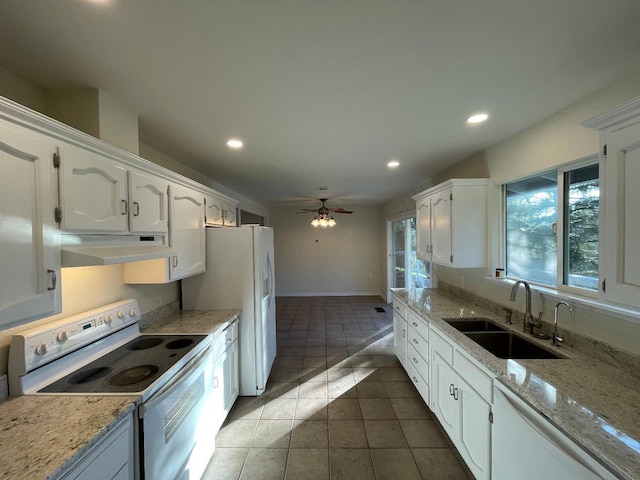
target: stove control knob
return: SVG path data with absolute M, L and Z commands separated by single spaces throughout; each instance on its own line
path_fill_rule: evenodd
M 117 316 L 119 319 L 123 319 L 125 316 L 125 311 L 121 309 L 117 311 Z
M 68 340 L 68 335 L 66 331 L 60 331 L 57 336 L 57 341 L 62 343 Z
M 46 344 L 39 344 L 35 349 L 35 351 L 36 355 L 43 356 L 47 353 L 47 348 Z
M 109 313 L 105 315 L 104 319 L 104 323 L 108 325 L 109 325 L 112 323 L 113 319 L 113 317 L 111 313 Z
M 135 317 L 137 313 L 135 309 L 136 308 L 131 308 L 129 312 L 129 316 L 131 317 Z

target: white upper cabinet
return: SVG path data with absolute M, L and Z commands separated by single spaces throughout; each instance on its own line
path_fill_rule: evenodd
M 487 179 L 453 179 L 425 191 L 413 197 L 416 202 L 417 234 L 417 256 L 423 260 L 447 266 L 473 268 L 487 266 Z
M 0 234 L 2 246 L 0 252 L 0 325 L 6 326 L 59 313 L 61 309 L 60 262 L 60 240 L 54 217 L 54 185 L 52 172 L 54 147 L 46 138 L 16 126 L 0 122 Z
M 169 188 L 170 196 L 170 246 L 178 252 L 177 256 L 172 259 L 170 267 L 170 279 L 175 280 L 199 273 L 204 272 L 206 268 L 205 259 L 204 194 L 181 185 L 173 184 Z
M 132 170 L 112 159 L 78 147 L 68 145 L 61 148 L 59 152 L 60 170 L 60 184 L 61 230 L 96 233 L 166 233 L 168 229 L 168 203 L 167 190 L 169 182 L 150 173 Z
M 61 228 L 66 231 L 102 232 L 107 233 L 125 233 L 128 229 L 128 208 L 126 182 L 126 170 L 124 166 L 110 159 L 84 149 L 67 145 L 59 149 L 60 159 L 60 186 Z
M 604 207 L 601 211 L 600 232 L 600 290 L 605 300 L 635 306 L 640 305 L 640 257 L 636 248 L 640 243 L 640 216 L 637 209 L 640 204 L 640 118 L 640 96 L 631 101 L 585 122 L 584 125 L 601 131 L 601 155 L 604 161 L 600 171 L 603 194 L 601 201 Z
M 236 209 L 237 205 L 233 202 L 211 195 L 205 195 L 206 207 L 206 212 L 205 223 L 209 226 L 237 226 Z
M 129 193 L 129 219 L 130 231 L 133 233 L 166 233 L 168 230 L 168 182 L 151 174 L 129 171 L 128 181 Z

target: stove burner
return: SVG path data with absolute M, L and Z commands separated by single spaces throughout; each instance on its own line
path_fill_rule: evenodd
M 87 383 L 92 381 L 97 380 L 106 376 L 112 372 L 112 368 L 108 367 L 98 367 L 85 370 L 78 373 L 69 378 L 69 384 L 75 385 Z
M 142 365 L 130 368 L 129 368 L 119 372 L 108 380 L 108 384 L 114 386 L 123 386 L 136 384 L 154 375 L 159 371 L 159 367 L 155 365 Z
M 132 341 L 128 344 L 126 348 L 133 351 L 149 349 L 154 347 L 162 343 L 163 339 L 159 337 L 146 337 L 144 338 L 140 338 Z
M 167 349 L 179 349 L 184 348 L 194 343 L 194 340 L 190 338 L 183 338 L 185 339 L 180 339 L 174 340 L 165 345 Z

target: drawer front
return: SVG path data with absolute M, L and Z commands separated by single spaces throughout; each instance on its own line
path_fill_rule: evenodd
M 394 296 L 393 299 L 393 308 L 394 314 L 398 314 L 399 315 L 406 320 L 407 316 L 407 312 L 408 308 L 407 305 L 396 296 Z
M 429 339 L 429 326 L 427 321 L 421 318 L 412 311 L 408 310 L 407 316 L 407 320 L 410 326 L 412 326 L 420 336 L 422 336 L 428 343 Z
M 429 406 L 429 385 L 419 373 L 413 365 L 412 361 L 411 363 L 408 363 L 408 369 L 407 371 L 410 379 L 418 391 L 425 403 Z
M 213 354 L 214 362 L 218 359 L 233 342 L 237 339 L 238 331 L 238 321 L 235 321 L 224 330 L 224 331 L 214 338 L 213 343 Z
M 454 361 L 454 368 L 458 373 L 483 399 L 489 403 L 492 403 L 493 382 L 491 377 L 488 375 L 470 359 L 459 351 L 456 350 Z
M 453 366 L 453 346 L 436 330 L 432 328 L 430 338 L 430 343 L 433 350 L 438 352 L 438 353 L 449 365 Z
M 408 344 L 412 346 L 423 358 L 428 359 L 429 357 L 429 345 L 427 341 L 418 333 L 410 322 L 408 329 Z
M 407 353 L 407 364 L 411 364 L 421 376 L 428 384 L 429 378 L 429 362 L 425 359 L 429 357 L 426 357 L 419 352 L 411 345 Z

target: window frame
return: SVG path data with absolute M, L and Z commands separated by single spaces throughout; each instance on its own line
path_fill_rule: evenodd
M 557 177 L 558 200 L 556 210 L 556 285 L 549 285 L 529 280 L 525 278 L 523 280 L 541 289 L 552 290 L 578 296 L 597 299 L 601 296 L 599 287 L 594 290 L 564 284 L 564 271 L 566 264 L 564 256 L 565 250 L 565 231 L 564 227 L 566 203 L 565 194 L 565 174 L 570 171 L 598 164 L 600 192 L 600 202 L 598 227 L 599 237 L 598 278 L 598 286 L 601 270 L 602 252 L 603 202 L 603 189 L 602 162 L 598 154 L 593 154 L 578 160 L 566 163 L 553 168 L 549 168 L 515 179 L 505 182 L 501 186 L 501 206 L 500 210 L 501 224 L 501 235 L 500 256 L 502 265 L 507 266 L 507 185 L 528 178 L 536 177 L 555 170 Z M 507 279 L 513 281 L 521 279 L 511 276 L 507 270 Z

